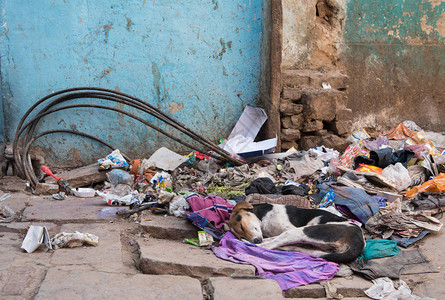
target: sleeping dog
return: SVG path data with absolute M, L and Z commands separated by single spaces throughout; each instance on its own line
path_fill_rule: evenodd
M 349 263 L 358 257 L 364 249 L 365 243 L 362 231 L 360 227 L 344 218 L 324 210 L 318 209 L 304 209 L 289 205 L 271 204 L 252 204 L 245 202 L 239 202 L 234 208 L 229 220 L 226 224 L 226 230 L 230 230 L 238 239 L 244 239 L 261 247 L 268 249 L 290 250 L 302 252 L 315 257 L 320 257 L 338 263 Z

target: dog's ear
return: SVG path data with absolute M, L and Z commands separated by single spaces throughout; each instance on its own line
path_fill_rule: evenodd
M 235 213 L 241 211 L 241 210 L 252 211 L 253 209 L 254 208 L 252 204 L 248 202 L 238 202 L 233 209 L 233 213 Z

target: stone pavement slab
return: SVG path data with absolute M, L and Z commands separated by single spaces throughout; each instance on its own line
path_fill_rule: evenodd
M 39 226 L 43 226 L 47 228 L 51 236 L 59 232 L 58 231 L 59 226 L 57 224 L 45 222 L 32 221 L 30 222 L 18 222 L 4 223 L 0 223 L 0 233 L 3 232 L 13 232 L 20 233 L 26 235 L 28 228 L 30 225 Z
M 443 227 L 441 231 L 429 234 L 416 245 L 420 248 L 424 256 L 431 261 L 432 265 L 437 269 L 438 273 L 428 273 L 408 275 L 402 275 L 401 279 L 405 281 L 410 287 L 414 295 L 424 297 L 429 297 L 437 299 L 445 299 L 445 276 L 445 257 L 444 253 L 445 245 L 445 233 Z
M 200 282 L 196 279 L 183 276 L 169 276 L 149 275 L 137 274 L 133 275 L 125 274 L 118 274 L 80 269 L 72 268 L 55 268 L 49 270 L 35 298 L 40 300 L 47 299 L 130 299 L 157 299 L 161 300 L 180 299 L 189 299 L 191 300 L 202 299 L 202 291 Z
M 282 291 L 276 281 L 268 279 L 237 279 L 226 277 L 214 277 L 209 279 L 206 286 L 207 290 L 210 290 L 213 295 L 214 300 L 237 299 L 250 300 L 248 299 L 257 300 L 264 300 L 283 299 Z
M 162 239 L 166 239 L 182 241 L 185 238 L 197 238 L 197 233 L 200 229 L 191 224 L 188 220 L 171 216 L 164 216 L 152 214 L 146 219 L 150 220 L 142 220 L 140 224 L 141 228 L 146 232 L 149 233 L 151 237 Z
M 255 275 L 255 268 L 250 265 L 237 264 L 220 259 L 215 256 L 212 251 L 201 248 L 188 244 L 165 240 L 161 240 L 149 239 L 148 241 L 138 240 L 140 251 L 139 269 L 144 273 L 151 274 L 161 274 L 184 275 L 202 279 L 219 276 L 229 276 L 233 273 Z
M 372 282 L 362 278 L 358 276 L 352 276 L 349 278 L 335 277 L 329 282 L 337 288 L 337 292 L 345 297 L 366 297 L 364 291 L 373 285 Z M 325 288 L 319 283 L 315 283 L 307 285 L 292 288 L 285 291 L 286 298 L 321 298 L 326 297 Z
M 97 223 L 95 224 L 64 224 L 61 228 L 61 232 L 73 232 L 78 231 L 84 233 L 90 233 L 99 236 L 99 242 L 97 246 L 87 246 L 71 248 L 62 248 L 55 250 L 51 260 L 52 264 L 57 266 L 66 265 L 88 265 L 99 271 L 127 273 L 135 273 L 137 269 L 123 262 L 123 255 L 120 237 L 121 225 L 117 223 Z
M 44 245 L 32 253 L 27 253 L 20 248 L 24 235 L 14 232 L 2 232 L 0 236 L 0 291 L 1 299 L 32 299 L 45 275 L 47 270 L 52 253 L 46 251 Z
M 21 213 L 26 207 L 31 200 L 33 196 L 23 193 L 11 193 L 10 192 L 11 196 L 1 202 L 10 208 L 17 214 L 21 215 Z M 0 196 L 4 195 L 5 193 L 1 191 L 0 192 Z
M 32 221 L 34 220 L 52 222 L 62 222 L 66 223 L 71 222 L 76 223 L 97 221 L 101 213 L 104 209 L 111 209 L 100 197 L 88 198 L 80 198 L 72 196 L 68 196 L 65 200 L 53 200 L 51 196 L 45 196 L 43 197 L 33 197 L 28 206 L 24 211 L 22 221 Z M 107 219 L 112 219 L 110 220 L 121 218 L 112 213 Z M 119 208 L 112 208 L 116 210 Z

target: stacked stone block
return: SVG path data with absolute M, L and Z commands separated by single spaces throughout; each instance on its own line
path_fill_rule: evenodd
M 283 86 L 280 106 L 281 122 L 281 147 L 284 151 L 292 147 L 305 150 L 321 145 L 341 151 L 347 147 L 348 143 L 346 139 L 351 132 L 352 128 L 352 111 L 346 107 L 347 103 L 347 97 L 345 92 L 347 87 L 347 76 L 337 72 L 322 72 L 311 70 L 285 70 L 282 75 L 283 81 Z M 323 88 L 328 85 L 329 84 L 331 88 Z

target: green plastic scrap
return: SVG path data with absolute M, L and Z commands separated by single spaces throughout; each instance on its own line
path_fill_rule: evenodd
M 199 239 L 197 238 L 185 238 L 184 240 L 189 243 L 195 246 L 199 246 L 197 247 L 201 246 L 199 244 Z

